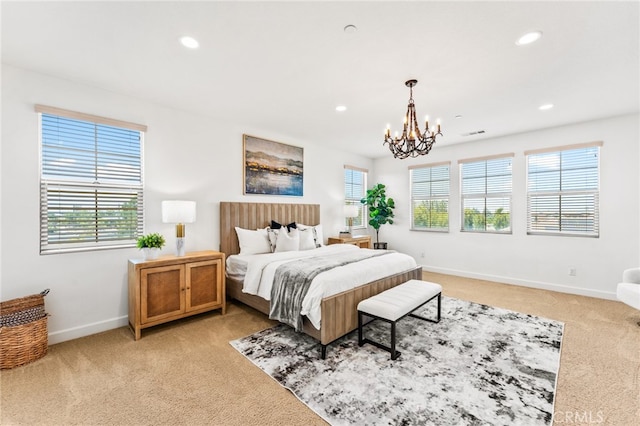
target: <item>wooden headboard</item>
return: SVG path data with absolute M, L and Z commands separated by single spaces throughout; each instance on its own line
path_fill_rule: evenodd
M 235 202 L 220 202 L 220 251 L 228 255 L 238 254 L 240 250 L 235 227 L 253 230 L 269 226 L 272 220 L 285 224 L 295 222 L 307 225 L 315 225 L 320 224 L 320 208 L 318 204 L 261 203 Z

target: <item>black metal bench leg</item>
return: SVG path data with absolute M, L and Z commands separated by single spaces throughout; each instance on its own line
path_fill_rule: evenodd
M 399 352 L 396 351 L 396 322 L 392 320 L 391 325 L 391 359 L 394 360 L 399 356 Z
M 358 344 L 359 346 L 363 346 L 364 342 L 363 336 L 362 323 L 363 321 L 362 314 L 359 310 L 358 312 Z
M 415 310 L 408 314 L 406 315 L 426 321 L 434 323 L 439 323 L 441 319 L 441 293 L 438 293 L 437 295 L 433 297 L 423 304 L 417 307 L 416 310 L 422 306 L 429 302 L 435 298 L 437 298 L 437 319 L 433 319 L 427 318 L 417 314 L 413 313 Z

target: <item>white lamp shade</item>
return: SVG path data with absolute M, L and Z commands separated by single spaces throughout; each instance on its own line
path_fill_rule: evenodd
M 193 223 L 196 219 L 196 201 L 186 201 L 170 200 L 168 201 L 162 201 L 162 221 L 165 223 Z
M 359 213 L 359 207 L 356 205 L 350 204 L 352 205 L 345 205 L 344 208 L 344 216 L 348 218 L 358 217 Z

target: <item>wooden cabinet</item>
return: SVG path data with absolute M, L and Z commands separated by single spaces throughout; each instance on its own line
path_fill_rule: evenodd
M 224 254 L 216 251 L 192 252 L 180 257 L 164 256 L 154 260 L 130 259 L 128 267 L 129 324 L 135 335 L 135 341 L 140 338 L 142 329 L 177 319 L 219 308 L 224 315 L 226 310 L 225 293 Z
M 361 248 L 371 248 L 371 236 L 360 236 L 358 237 L 328 237 L 328 245 L 335 244 L 351 244 L 359 246 Z

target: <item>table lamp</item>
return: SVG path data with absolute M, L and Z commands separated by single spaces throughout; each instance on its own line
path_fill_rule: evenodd
M 170 200 L 162 202 L 162 217 L 163 223 L 176 223 L 176 256 L 185 256 L 185 223 L 191 223 L 195 222 L 196 216 L 196 201 L 186 201 Z
M 359 216 L 359 212 L 360 210 L 358 206 L 353 204 L 348 204 L 344 206 L 344 215 L 348 220 L 348 231 L 349 235 L 351 235 L 353 222 L 353 218 Z

